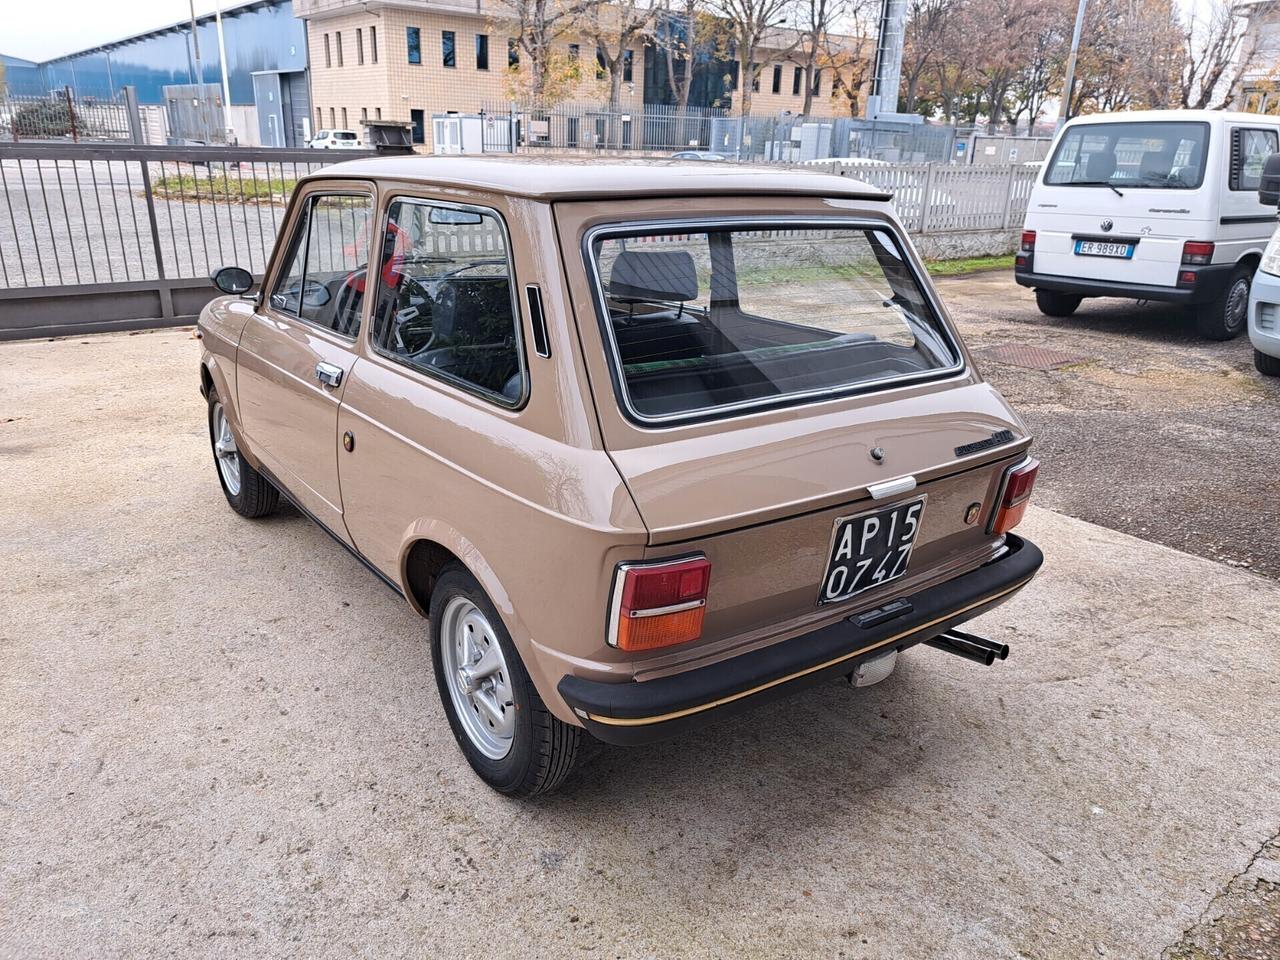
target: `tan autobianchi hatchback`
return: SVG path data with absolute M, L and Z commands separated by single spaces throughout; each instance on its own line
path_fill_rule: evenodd
M 953 629 L 1026 586 L 1043 560 L 1037 547 L 1014 535 L 1037 471 L 1025 425 L 975 370 L 883 192 L 853 180 L 805 171 L 678 163 L 567 163 L 414 157 L 361 160 L 331 166 L 299 182 L 258 294 L 246 270 L 223 267 L 213 279 L 227 293 L 203 311 L 201 374 L 217 471 L 230 506 L 248 518 L 270 513 L 284 495 L 429 620 L 436 683 L 456 740 L 477 774 L 500 792 L 529 796 L 557 785 L 572 766 L 583 729 L 609 744 L 649 742 L 833 676 L 867 684 L 888 675 L 900 650 L 924 642 L 987 664 L 1007 649 Z

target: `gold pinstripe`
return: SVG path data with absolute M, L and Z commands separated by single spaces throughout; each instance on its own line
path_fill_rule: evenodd
M 739 700 L 862 655 L 870 651 L 920 632 L 963 613 L 1001 598 L 1025 586 L 1034 577 L 1029 577 L 1016 584 L 944 615 L 875 643 L 818 664 L 759 685 L 709 702 L 660 715 L 642 718 L 618 718 L 587 714 L 587 718 L 598 723 L 615 726 L 636 726 L 654 724 L 706 711 Z

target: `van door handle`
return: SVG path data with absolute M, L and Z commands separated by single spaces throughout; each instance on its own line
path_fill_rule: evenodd
M 315 377 L 322 383 L 330 387 L 336 388 L 341 384 L 344 372 L 342 368 L 336 365 L 325 362 L 319 362 L 315 369 Z

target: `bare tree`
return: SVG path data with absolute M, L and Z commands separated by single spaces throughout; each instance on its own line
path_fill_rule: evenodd
M 1049 96 L 1060 88 L 1072 27 L 1071 11 L 1067 3 L 1057 0 L 1045 5 L 1034 22 L 1028 25 L 1028 42 L 1023 59 L 1010 87 L 1011 109 L 1010 118 L 1016 127 L 1021 117 L 1025 114 L 1029 131 L 1035 125 Z
M 596 9 L 605 0 L 496 0 L 495 18 L 514 27 L 516 43 L 522 54 L 522 66 L 527 63 L 529 73 L 528 92 L 536 100 L 544 100 L 552 79 L 551 75 L 554 64 L 553 46 L 556 41 L 568 33 L 581 29 L 585 17 Z
M 850 0 L 797 0 L 795 7 L 798 22 L 794 25 L 798 31 L 796 49 L 803 72 L 804 96 L 801 113 L 807 117 L 812 110 L 815 73 L 831 45 L 829 36 L 832 24 L 843 16 Z
M 613 0 L 613 2 L 596 6 L 592 12 L 590 24 L 590 34 L 595 43 L 598 68 L 606 73 L 609 85 L 609 112 L 607 138 L 608 145 L 616 146 L 615 127 L 615 116 L 618 112 L 626 67 L 626 58 L 633 46 L 646 37 L 654 16 L 653 8 L 641 5 L 643 0 Z
M 1244 48 L 1243 41 L 1246 21 L 1240 17 L 1229 0 L 1217 0 L 1206 15 L 1197 16 L 1194 8 L 1183 29 L 1181 40 L 1181 68 L 1177 77 L 1182 107 L 1198 109 L 1224 109 L 1232 104 L 1241 79 L 1255 58 L 1255 50 Z
M 712 0 L 715 10 L 728 21 L 727 28 L 734 43 L 736 55 L 740 65 L 738 85 L 741 116 L 750 116 L 753 89 L 759 78 L 761 64 L 757 59 L 767 39 L 779 37 L 778 28 L 783 26 L 792 0 Z M 795 45 L 794 41 L 780 50 L 773 50 L 773 56 L 784 58 L 790 55 Z
M 951 20 L 959 4 L 954 0 L 910 0 L 904 32 L 904 49 L 902 76 L 905 83 L 905 94 L 902 109 L 905 113 L 917 110 L 922 80 L 938 58 L 947 54 L 946 46 Z

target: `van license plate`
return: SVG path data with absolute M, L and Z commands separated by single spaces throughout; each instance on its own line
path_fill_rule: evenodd
M 1075 251 L 1077 255 L 1123 258 L 1127 259 L 1133 257 L 1134 245 L 1130 243 L 1086 240 L 1075 240 Z
M 926 499 L 922 497 L 880 511 L 836 520 L 828 564 L 820 589 L 819 604 L 842 601 L 864 591 L 902 577 L 907 571 L 914 543 L 918 535 Z

